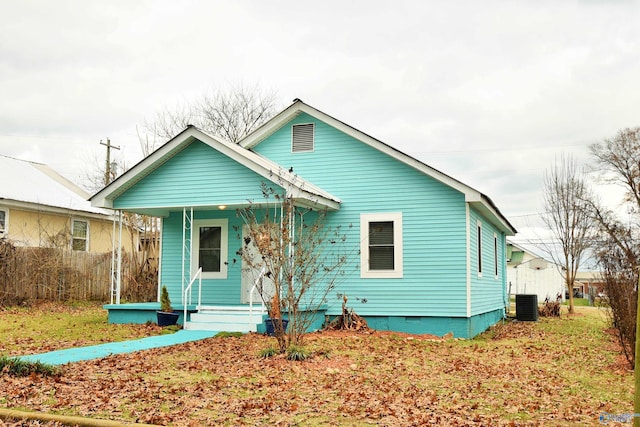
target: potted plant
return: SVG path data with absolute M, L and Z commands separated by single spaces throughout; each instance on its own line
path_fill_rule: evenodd
M 270 336 L 275 336 L 275 330 L 277 322 L 281 322 L 283 331 L 286 331 L 288 323 L 288 319 L 283 319 L 281 313 L 280 299 L 278 293 L 276 292 L 273 297 L 270 304 L 267 306 L 269 318 L 265 320 L 266 333 Z
M 174 313 L 171 304 L 167 288 L 163 285 L 161 290 L 160 303 L 161 304 L 160 309 L 157 313 L 157 321 L 158 325 L 163 327 L 177 324 L 179 313 Z

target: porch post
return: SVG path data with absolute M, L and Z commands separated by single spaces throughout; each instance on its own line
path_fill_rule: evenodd
M 115 250 L 116 252 L 116 214 L 114 213 L 112 221 L 113 224 L 112 229 L 112 245 L 110 277 L 110 285 L 109 289 L 110 297 L 110 304 L 114 304 L 115 289 L 115 285 L 116 285 L 115 281 L 116 273 L 115 269 L 116 255 Z
M 181 300 L 183 304 L 185 304 L 184 297 L 184 288 L 185 266 L 184 268 L 185 262 L 185 255 L 186 239 L 185 241 L 186 235 L 186 207 L 183 207 L 183 223 L 182 238 L 182 242 L 181 277 Z
M 186 287 L 190 281 L 191 277 L 191 267 L 193 243 L 192 229 L 193 227 L 193 208 L 192 206 L 188 212 L 185 206 L 183 208 L 183 222 L 182 245 L 182 266 L 181 289 L 181 300 L 183 304 L 187 304 L 189 302 L 185 300 L 185 295 L 184 295 Z M 187 248 L 186 238 L 187 240 L 187 231 L 189 231 L 189 245 Z M 188 262 L 188 271 L 185 270 L 185 262 Z M 188 272 L 188 278 L 186 277 Z
M 293 243 L 295 236 L 295 216 L 294 209 L 295 211 L 295 206 L 292 201 L 289 209 L 289 222 L 290 226 L 289 235 L 289 249 L 288 247 L 290 260 L 291 278 L 291 289 L 293 288 L 295 275 L 294 273 L 295 267 L 294 262 L 295 264 L 295 259 L 294 255 L 295 247 Z
M 118 212 L 119 225 L 118 248 L 117 274 L 116 285 L 116 304 L 120 304 L 121 289 L 122 267 L 122 228 L 123 228 L 122 224 L 123 220 L 122 212 L 120 209 Z

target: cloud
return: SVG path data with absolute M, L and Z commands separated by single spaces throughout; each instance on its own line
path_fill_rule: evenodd
M 259 2 L 141 1 L 78 2 L 68 1 L 9 2 L 3 6 L 4 23 L 0 28 L 0 153 L 44 161 L 74 179 L 100 148 L 98 141 L 110 137 L 132 164 L 139 158 L 136 128 L 160 109 L 196 99 L 201 93 L 240 81 L 277 90 L 284 107 L 296 96 L 329 114 L 417 158 L 490 196 L 507 215 L 534 214 L 541 205 L 541 175 L 561 152 L 570 152 L 587 162 L 587 145 L 614 134 L 620 128 L 638 125 L 637 107 L 640 103 L 640 28 L 636 22 L 640 5 L 629 2 L 541 2 L 517 3 L 468 1 L 437 4 L 401 0 L 361 2 L 327 1 L 310 6 L 294 1 Z

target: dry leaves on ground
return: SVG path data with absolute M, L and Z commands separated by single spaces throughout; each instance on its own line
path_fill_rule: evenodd
M 633 386 L 628 373 L 614 373 L 601 377 L 610 383 L 601 386 L 622 389 L 615 399 L 601 399 L 597 384 L 589 384 L 588 376 L 607 368 L 597 353 L 586 346 L 576 355 L 573 343 L 563 343 L 539 330 L 536 324 L 513 322 L 494 331 L 494 339 L 475 341 L 444 340 L 437 337 L 390 333 L 360 333 L 335 331 L 308 335 L 307 346 L 317 354 L 306 362 L 291 362 L 280 356 L 264 360 L 257 353 L 270 344 L 270 338 L 255 334 L 234 338 L 216 338 L 165 348 L 67 365 L 59 378 L 0 377 L 0 388 L 4 391 L 3 406 L 27 408 L 38 411 L 71 413 L 91 417 L 177 425 L 293 425 L 297 424 L 348 425 L 597 425 L 600 413 L 630 412 Z M 574 377 L 567 375 L 567 367 L 575 363 L 587 366 Z

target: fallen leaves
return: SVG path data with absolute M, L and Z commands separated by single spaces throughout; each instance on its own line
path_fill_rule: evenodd
M 94 417 L 168 425 L 292 425 L 296 424 L 351 425 L 599 425 L 598 416 L 601 412 L 624 413 L 632 410 L 633 380 L 629 372 L 613 372 L 606 367 L 615 356 L 608 347 L 609 335 L 591 333 L 590 325 L 584 325 L 584 336 L 559 333 L 555 323 L 507 323 L 483 338 L 465 341 L 445 340 L 435 337 L 392 333 L 340 331 L 307 335 L 307 346 L 316 356 L 304 362 L 290 362 L 283 355 L 261 360 L 257 353 L 272 342 L 268 337 L 252 334 L 238 338 L 210 339 L 164 348 L 67 365 L 61 378 L 32 377 L 22 378 L 0 377 L 0 405 L 10 407 L 23 407 L 39 411 L 56 411 Z M 565 319 L 554 319 L 549 322 L 561 322 Z

